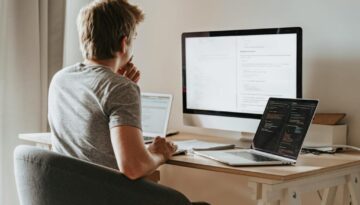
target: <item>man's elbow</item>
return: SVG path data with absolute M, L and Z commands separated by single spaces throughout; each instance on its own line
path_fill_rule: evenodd
M 144 177 L 145 173 L 143 173 L 139 167 L 121 167 L 120 170 L 126 177 L 132 180 L 134 180 L 138 179 L 142 177 Z

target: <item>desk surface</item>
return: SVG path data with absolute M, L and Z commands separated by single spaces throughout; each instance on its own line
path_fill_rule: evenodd
M 172 157 L 167 163 L 168 164 L 219 172 L 246 176 L 278 181 L 291 180 L 297 179 L 309 176 L 314 176 L 326 172 L 335 171 L 356 166 L 360 166 L 360 153 L 358 152 L 347 151 L 343 153 L 317 155 L 309 154 L 301 154 L 295 166 L 282 166 L 232 167 L 223 164 L 197 155 L 181 155 Z M 196 139 L 216 142 L 233 143 L 239 146 L 250 146 L 237 140 L 236 140 L 219 137 L 196 135 L 197 134 L 181 134 L 168 138 L 175 141 L 180 140 Z M 41 134 L 35 133 L 33 134 L 22 134 L 18 136 L 21 139 L 27 140 L 38 143 L 51 144 L 49 133 Z
M 360 165 L 360 153 L 358 152 L 347 151 L 342 153 L 317 155 L 309 154 L 301 154 L 295 166 L 290 165 L 286 166 L 264 166 L 234 167 L 228 166 L 210 159 L 195 155 L 182 155 L 171 158 L 167 163 L 170 164 L 194 168 L 234 174 L 254 177 L 258 177 L 271 180 L 290 180 L 319 174 L 330 171 L 338 170 L 344 168 L 356 166 Z M 189 134 L 182 134 L 170 139 L 174 140 L 193 139 L 195 135 L 197 139 L 217 142 L 234 143 L 241 146 L 245 145 L 237 140 L 226 139 L 219 137 L 213 137 Z

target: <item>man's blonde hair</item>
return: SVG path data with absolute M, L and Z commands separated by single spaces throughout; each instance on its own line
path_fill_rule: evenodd
M 135 35 L 135 26 L 144 19 L 144 15 L 138 7 L 130 4 L 125 0 L 99 0 L 93 2 L 81 9 L 77 21 L 80 42 L 80 46 L 82 54 L 85 59 L 93 59 L 100 60 L 109 59 L 115 57 L 115 53 L 121 50 L 121 41 L 123 37 L 128 37 L 130 43 L 132 36 Z

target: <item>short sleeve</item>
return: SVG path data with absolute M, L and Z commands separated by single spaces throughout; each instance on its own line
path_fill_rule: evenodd
M 109 92 L 105 102 L 105 111 L 109 118 L 109 128 L 111 128 L 122 125 L 132 126 L 141 129 L 141 111 L 140 102 L 141 104 L 140 95 L 140 89 L 136 84 L 131 82 L 126 84 L 114 86 Z

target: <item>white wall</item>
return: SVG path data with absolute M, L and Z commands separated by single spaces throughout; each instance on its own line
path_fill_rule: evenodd
M 66 66 L 82 61 L 82 56 L 80 51 L 76 21 L 79 12 L 82 7 L 92 1 L 93 0 L 77 0 L 75 1 L 71 0 L 67 0 L 66 5 L 65 29 L 65 33 L 64 54 L 63 65 Z
M 162 0 L 132 0 L 132 2 L 141 6 L 145 12 L 146 16 L 145 22 L 139 27 L 137 40 L 135 44 L 135 61 L 142 72 L 142 78 L 140 82 L 143 91 L 169 92 L 175 94 L 175 99 L 170 126 L 178 129 L 199 132 L 206 131 L 200 129 L 191 129 L 182 125 L 181 92 L 181 47 L 180 36 L 182 32 L 191 31 L 222 30 L 294 26 L 301 26 L 303 30 L 304 47 L 303 54 L 303 79 L 304 97 L 320 99 L 319 112 L 342 112 L 347 113 L 346 121 L 349 125 L 349 143 L 360 147 L 360 127 L 355 126 L 360 123 L 360 94 L 355 93 L 360 84 L 359 80 L 360 68 L 360 38 L 356 37 L 360 34 L 360 27 L 358 26 L 360 2 L 356 0 L 350 0 L 345 3 L 335 0 L 325 0 L 313 1 L 309 0 L 297 1 L 287 1 L 275 0 L 271 1 L 249 0 L 199 0 L 195 1 L 189 0 L 174 0 L 170 1 Z M 237 133 L 213 131 L 205 130 L 211 134 L 224 135 L 240 135 Z
M 303 55 L 303 79 L 304 97 L 320 99 L 319 112 L 342 112 L 347 113 L 346 121 L 349 126 L 349 136 L 348 140 L 351 145 L 360 146 L 360 110 L 360 95 L 357 91 L 360 87 L 360 37 L 359 14 L 360 1 L 356 0 L 341 1 L 335 0 L 314 0 L 291 1 L 274 0 L 270 1 L 256 0 L 150 0 L 131 0 L 145 11 L 146 18 L 139 28 L 134 53 L 134 61 L 141 70 L 142 76 L 140 83 L 142 91 L 147 91 L 171 93 L 175 95 L 170 123 L 170 127 L 183 131 L 188 131 L 230 137 L 238 137 L 240 133 L 220 131 L 186 127 L 182 126 L 181 41 L 180 37 L 182 32 L 196 31 L 241 29 L 274 27 L 299 26 L 303 27 Z M 211 174 L 207 172 L 168 166 L 164 166 L 162 170 L 162 178 L 161 182 L 176 188 L 184 193 L 192 199 L 204 199 L 215 204 L 239 204 L 240 200 L 244 204 L 253 204 L 248 196 L 249 192 L 244 181 L 231 175 Z M 319 204 L 317 196 L 312 195 L 305 198 L 313 201 L 307 204 Z M 235 195 L 242 192 L 242 196 Z

